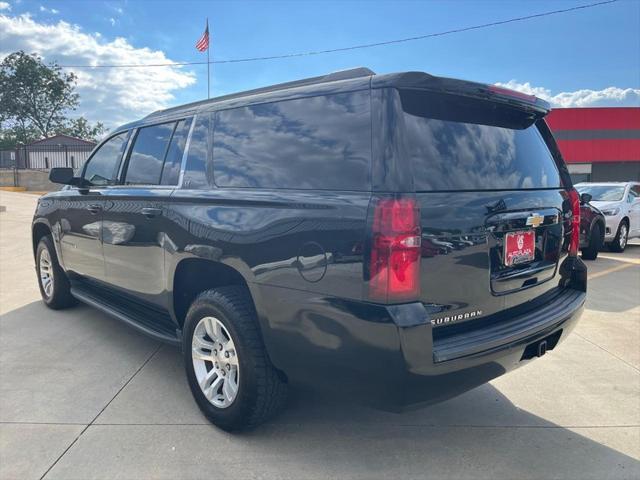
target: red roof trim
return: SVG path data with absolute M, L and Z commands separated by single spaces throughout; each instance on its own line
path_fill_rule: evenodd
M 557 142 L 564 158 L 567 163 L 583 163 L 629 162 L 640 161 L 640 139 L 602 139 L 600 140 L 558 140 Z
M 552 131 L 567 130 L 605 130 L 609 129 L 630 130 L 640 130 L 640 107 L 602 107 L 600 108 L 577 108 L 555 109 L 550 112 L 546 118 L 548 124 Z

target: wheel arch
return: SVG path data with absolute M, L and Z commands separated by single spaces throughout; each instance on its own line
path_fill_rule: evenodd
M 52 231 L 51 227 L 44 221 L 36 221 L 32 226 L 32 246 L 34 257 L 35 259 L 35 256 L 38 244 L 43 237 L 47 235 L 51 235 Z
M 197 296 L 204 291 L 224 286 L 237 285 L 247 287 L 255 307 L 255 295 L 249 283 L 237 269 L 225 263 L 197 257 L 188 257 L 177 263 L 171 282 L 171 292 L 172 312 L 180 328 L 183 326 L 185 317 L 190 305 Z
M 606 222 L 604 219 L 600 218 L 596 218 L 594 225 L 598 224 L 600 228 L 601 244 L 602 246 L 604 243 L 606 228 Z

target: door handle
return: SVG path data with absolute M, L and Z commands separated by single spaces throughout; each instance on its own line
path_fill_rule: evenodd
M 102 206 L 98 204 L 91 204 L 87 206 L 87 210 L 92 214 L 98 214 L 101 210 L 102 212 Z
M 142 213 L 145 217 L 149 218 L 153 218 L 161 215 L 162 213 L 162 209 L 158 208 L 148 207 L 142 209 Z

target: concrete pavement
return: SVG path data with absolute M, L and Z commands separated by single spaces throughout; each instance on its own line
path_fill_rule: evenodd
M 640 478 L 640 245 L 631 245 L 624 254 L 605 253 L 595 262 L 589 262 L 591 280 L 587 309 L 575 331 L 558 349 L 531 364 L 457 398 L 429 408 L 401 414 L 385 413 L 341 402 L 339 396 L 320 396 L 304 390 L 293 391 L 287 410 L 280 417 L 251 433 L 230 435 L 208 424 L 189 395 L 179 351 L 144 337 L 121 323 L 85 306 L 58 312 L 47 310 L 39 300 L 28 229 L 37 197 L 26 194 L 0 192 L 0 205 L 7 206 L 0 219 L 0 479 L 183 478 L 395 478 L 508 479 L 569 478 L 573 479 Z

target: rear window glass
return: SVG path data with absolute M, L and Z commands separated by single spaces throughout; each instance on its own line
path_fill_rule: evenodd
M 207 113 L 202 113 L 197 115 L 189 143 L 187 158 L 182 187 L 189 189 L 205 189 L 213 186 L 213 173 L 212 162 L 210 161 L 212 129 L 210 119 L 213 114 Z
M 166 155 L 161 177 L 161 185 L 177 185 L 179 177 L 181 164 L 185 146 L 191 124 L 191 119 L 179 121 L 176 126 Z
M 593 201 L 621 201 L 623 198 L 625 190 L 625 186 L 597 185 L 577 185 L 576 188 L 580 194 L 586 193 L 591 195 Z
M 560 176 L 553 157 L 534 123 L 535 119 L 513 109 L 497 106 L 491 103 L 440 95 L 411 93 L 403 95 L 404 121 L 405 125 L 407 153 L 412 163 L 416 191 L 558 188 L 561 184 Z
M 125 180 L 125 184 L 141 184 L 152 185 L 159 184 L 162 171 L 165 154 L 175 126 L 174 122 L 140 128 L 137 134 L 129 160 Z
M 298 189 L 369 190 L 369 167 L 371 155 L 371 126 L 369 93 L 364 91 L 283 101 L 216 112 L 215 119 L 213 149 L 214 176 L 216 185 L 226 187 Z

